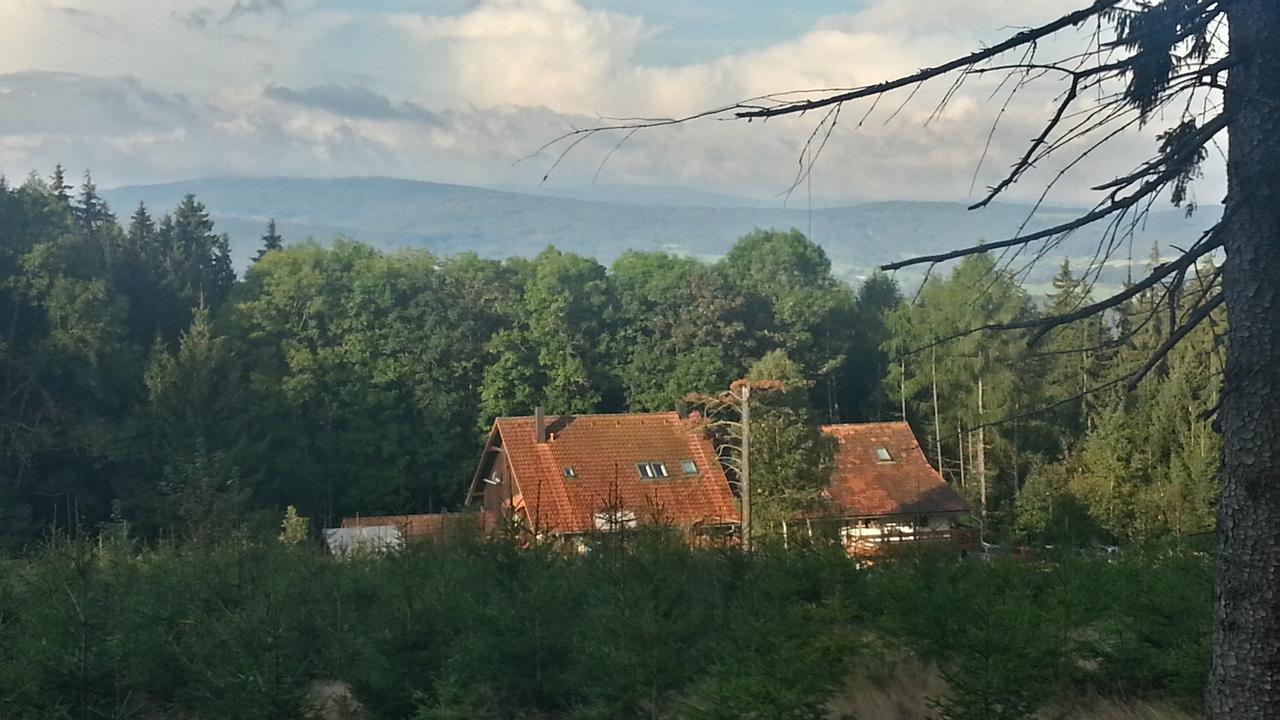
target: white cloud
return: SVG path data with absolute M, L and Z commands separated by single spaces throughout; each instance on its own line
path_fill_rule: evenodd
M 385 175 L 485 184 L 533 184 L 547 171 L 555 154 L 516 163 L 552 137 L 605 116 L 681 115 L 771 91 L 866 84 L 937 63 L 1009 34 L 1009 26 L 1039 23 L 1077 5 L 1079 0 L 932 0 L 924 12 L 916 0 L 875 0 L 858 11 L 817 19 L 806 33 L 751 50 L 683 64 L 643 64 L 638 50 L 658 32 L 641 17 L 597 9 L 580 0 L 483 0 L 458 14 L 345 12 L 314 0 L 283 3 L 218 0 L 68 0 L 67 6 L 84 14 L 53 13 L 36 0 L 13 0 L 0 26 L 0 73 L 33 68 L 76 73 L 30 82 L 31 76 L 0 76 L 0 168 L 14 176 L 58 162 L 91 166 L 105 178 L 135 182 L 214 174 Z M 926 124 L 947 82 L 931 83 L 887 125 L 886 121 L 908 93 L 886 97 L 861 128 L 855 128 L 870 101 L 847 107 L 814 176 L 813 193 L 827 198 L 967 198 L 979 158 L 987 154 L 976 188 L 993 183 L 1039 129 L 1059 88 L 1051 83 L 1025 93 L 1002 117 L 1000 131 L 987 140 L 999 106 L 988 99 L 996 79 L 976 78 L 955 96 L 944 114 Z M 789 186 L 817 115 L 752 124 L 708 122 L 639 133 L 611 155 L 601 177 L 610 182 L 678 184 L 755 196 L 770 195 Z M 552 183 L 589 183 L 619 136 L 585 142 L 557 168 Z M 1092 182 L 1123 170 L 1154 148 L 1149 134 L 1125 140 L 1080 172 Z M 1011 193 L 1012 198 L 1034 197 L 1056 168 L 1048 163 Z M 1088 202 L 1084 181 L 1063 183 L 1057 202 Z
M 402 15 L 390 20 L 425 46 L 442 46 L 443 66 L 435 71 L 447 75 L 449 89 L 459 100 L 482 107 L 505 105 L 550 107 L 563 112 L 592 113 L 611 92 L 610 85 L 627 73 L 627 60 L 645 33 L 641 19 L 586 8 L 573 0 L 489 0 L 465 15 L 453 17 Z

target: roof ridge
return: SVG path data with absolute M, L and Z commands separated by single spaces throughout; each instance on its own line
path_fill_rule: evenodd
M 862 427 L 886 425 L 905 425 L 910 427 L 909 421 L 900 420 L 898 421 L 883 421 L 861 422 L 839 423 L 830 423 L 821 425 L 822 428 L 841 428 Z
M 606 418 L 639 417 L 679 416 L 675 410 L 665 411 L 639 413 L 564 413 L 560 414 L 548 413 L 543 416 L 548 419 L 568 417 L 581 418 Z M 521 415 L 517 416 L 499 416 L 494 418 L 494 422 L 501 420 L 531 420 L 536 419 L 536 415 Z

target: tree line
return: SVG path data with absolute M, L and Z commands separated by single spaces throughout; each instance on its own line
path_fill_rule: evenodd
M 99 196 L 89 175 L 73 189 L 59 167 L 48 181 L 34 176 L 17 187 L 0 180 L 0 362 L 5 394 L 0 425 L 0 541 L 19 549 L 56 527 L 128 524 L 137 536 L 212 539 L 245 524 L 271 528 L 287 504 L 325 525 L 345 515 L 456 509 L 491 418 L 544 407 L 552 413 L 668 410 L 689 393 L 715 393 L 739 377 L 786 379 L 790 389 L 759 413 L 757 488 L 784 514 L 820 487 L 831 452 L 801 425 L 909 418 L 931 461 L 972 500 L 976 515 L 995 534 L 1038 542 L 1140 541 L 1210 530 L 1220 444 L 1206 417 L 1217 402 L 1212 324 L 1202 325 L 1131 393 L 1109 379 L 1130 375 L 1164 341 L 1177 317 L 1155 317 L 1152 308 L 1178 307 L 1147 291 L 1103 319 L 1064 327 L 1035 342 L 1016 331 L 946 339 L 974 326 L 1062 312 L 1088 303 L 1090 285 L 1065 263 L 1048 296 L 1035 298 L 991 255 L 975 255 L 905 296 L 892 277 L 876 274 L 853 286 L 836 278 L 823 249 L 796 231 L 754 231 L 714 263 L 660 253 L 630 252 L 609 266 L 550 246 L 532 258 L 490 260 L 467 254 L 442 258 L 424 250 L 383 252 L 354 241 L 284 243 L 271 221 L 254 262 L 237 279 L 226 239 L 194 196 L 158 218 L 142 205 L 123 223 Z

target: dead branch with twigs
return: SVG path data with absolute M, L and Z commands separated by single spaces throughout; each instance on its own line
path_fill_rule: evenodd
M 1220 102 L 1196 99 L 1221 92 L 1221 78 L 1238 60 L 1227 53 L 1221 37 L 1227 0 L 1187 0 L 1159 3 L 1160 17 L 1151 19 L 1151 4 L 1133 0 L 1096 0 L 1083 8 L 1014 34 L 1003 41 L 940 64 L 866 86 L 775 92 L 676 118 L 631 118 L 573 130 L 549 141 L 533 157 L 559 147 L 548 174 L 584 140 L 598 134 L 625 132 L 621 145 L 637 131 L 710 119 L 755 121 L 824 111 L 804 142 L 796 174 L 782 195 L 789 195 L 807 179 L 829 143 L 844 106 L 866 99 L 871 104 L 857 125 L 862 126 L 883 97 L 904 89 L 911 93 L 890 117 L 894 117 L 926 82 L 949 75 L 952 81 L 924 123 L 935 121 L 969 78 L 1004 74 L 991 97 L 1010 87 L 990 134 L 1016 95 L 1034 82 L 1066 82 L 1041 129 L 1009 168 L 969 209 L 981 210 L 1015 186 L 1030 170 L 1073 147 L 1076 152 L 1049 182 L 1013 236 L 938 253 L 909 257 L 882 265 L 887 272 L 924 264 L 926 281 L 934 265 L 981 253 L 1002 251 L 999 271 L 1023 277 L 1074 232 L 1100 222 L 1107 226 L 1085 270 L 1086 287 L 1091 288 L 1106 265 L 1144 223 L 1154 200 L 1164 196 L 1189 207 L 1187 189 L 1211 147 L 1232 121 Z M 1074 219 L 1030 232 L 1027 227 L 1053 187 L 1071 170 L 1125 132 L 1147 124 L 1154 115 L 1180 106 L 1178 124 L 1160 136 L 1159 151 L 1129 173 L 1094 185 L 1103 200 Z M 1120 291 L 1067 314 L 975 327 L 920 348 L 904 349 L 907 355 L 974 333 L 1026 329 L 1033 346 L 1051 329 L 1113 309 L 1162 282 L 1173 292 L 1197 260 L 1222 248 L 1215 225 L 1192 247 Z M 1088 23 L 1095 24 L 1084 49 L 1052 60 L 1043 59 L 1042 41 Z M 1187 311 L 1192 316 L 1212 298 L 1200 297 Z M 1179 310 L 1166 304 L 1172 323 Z

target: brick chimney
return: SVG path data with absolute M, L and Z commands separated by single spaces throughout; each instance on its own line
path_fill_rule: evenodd
M 546 425 L 543 407 L 540 405 L 536 406 L 534 415 L 535 419 L 535 442 L 540 444 L 545 443 L 547 439 L 546 430 Z

